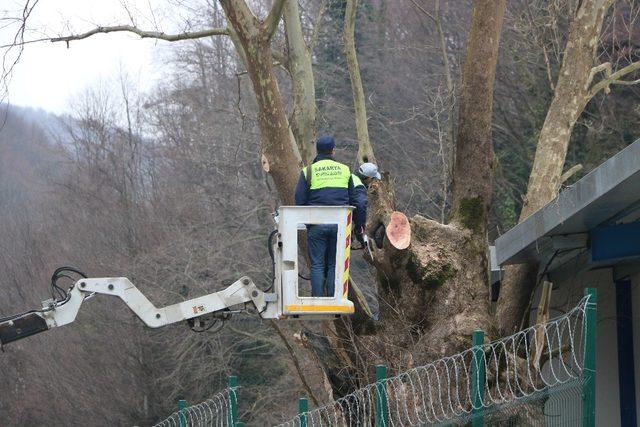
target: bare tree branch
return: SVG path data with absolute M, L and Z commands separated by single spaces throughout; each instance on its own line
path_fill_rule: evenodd
M 600 72 L 604 72 L 606 76 L 611 75 L 612 71 L 612 66 L 610 62 L 606 62 L 593 67 L 589 72 L 587 80 L 583 89 L 587 90 L 593 81 L 594 77 Z
M 289 123 L 304 163 L 310 164 L 313 157 L 311 144 L 315 138 L 316 112 L 315 84 L 310 50 L 305 43 L 298 4 L 297 0 L 287 0 L 283 9 L 283 16 L 288 57 L 287 64 L 292 84 L 292 93 L 294 102 Z
M 58 42 L 66 42 L 67 44 L 71 41 L 85 39 L 97 34 L 103 33 L 122 32 L 128 32 L 136 34 L 143 38 L 153 38 L 172 42 L 182 40 L 195 39 L 218 35 L 229 35 L 229 30 L 226 28 L 215 28 L 193 32 L 186 32 L 175 34 L 167 34 L 163 32 L 155 31 L 145 31 L 130 25 L 122 25 L 118 26 L 98 27 L 84 33 L 73 35 L 48 39 L 53 43 Z
M 0 91 L 0 100 L 4 99 L 4 98 L 8 92 L 8 81 L 10 78 L 13 70 L 19 61 L 23 52 L 24 46 L 24 34 L 26 30 L 26 24 L 29 17 L 40 0 L 34 0 L 32 3 L 31 0 L 27 0 L 22 11 L 22 17 L 14 19 L 21 23 L 18 29 L 11 44 L 5 46 L 1 46 L 2 49 L 6 49 L 2 57 L 2 69 L 0 73 L 0 83 L 3 87 Z M 8 58 L 13 47 L 18 47 L 18 51 L 13 59 Z
M 28 44 L 38 43 L 46 41 L 50 41 L 50 38 L 38 38 L 40 39 L 25 40 L 27 41 L 21 40 L 22 41 L 15 40 L 12 42 L 4 45 L 0 45 L 0 49 L 10 49 L 16 47 L 22 47 Z
M 438 20 L 430 13 L 423 7 L 419 4 L 418 4 L 416 0 L 410 0 L 416 8 L 430 19 L 435 23 L 438 24 Z
M 577 164 L 572 167 L 564 173 L 561 177 L 561 183 L 564 183 L 574 175 L 583 169 L 583 165 L 581 164 Z
M 619 80 L 624 76 L 640 69 L 640 61 L 636 61 L 628 65 L 613 73 L 612 74 L 611 64 L 607 62 L 591 69 L 590 80 L 592 80 L 594 75 L 599 72 L 603 71 L 605 75 L 603 79 L 591 87 L 589 91 L 589 98 L 595 96 L 600 90 L 604 90 L 606 94 L 610 93 L 610 85 L 614 84 L 623 85 L 633 85 L 639 83 L 640 79 L 631 81 Z

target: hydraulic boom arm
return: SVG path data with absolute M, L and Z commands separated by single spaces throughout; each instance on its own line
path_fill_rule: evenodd
M 86 274 L 72 267 L 61 267 L 55 270 L 51 278 L 51 299 L 43 302 L 41 308 L 6 317 L 0 317 L 0 344 L 6 344 L 53 328 L 71 323 L 75 320 L 83 302 L 97 294 L 109 295 L 120 298 L 148 327 L 155 328 L 186 320 L 194 331 L 208 330 L 218 319 L 227 320 L 232 314 L 245 310 L 248 306 L 254 306 L 260 317 L 266 319 L 312 319 L 329 320 L 354 313 L 354 304 L 349 299 L 349 270 L 351 249 L 352 206 L 282 206 L 274 217 L 277 227 L 270 235 L 268 242 L 273 269 L 273 275 L 269 293 L 263 292 L 247 277 L 242 277 L 224 290 L 157 309 L 128 279 L 123 277 L 87 278 Z M 300 272 L 298 239 L 299 231 L 316 224 L 330 224 L 336 226 L 334 277 L 333 286 L 327 286 L 327 295 L 317 296 L 311 295 L 302 288 L 298 280 L 301 276 Z M 73 280 L 77 276 L 83 277 L 67 288 L 57 284 L 59 280 Z
M 264 294 L 247 276 L 238 280 L 224 290 L 157 309 L 127 278 L 84 278 L 76 282 L 69 291 L 65 300 L 56 302 L 52 300 L 44 301 L 42 309 L 35 310 L 0 321 L 0 343 L 4 344 L 24 338 L 52 328 L 72 323 L 76 318 L 82 304 L 87 298 L 97 293 L 119 297 L 148 327 L 157 328 L 185 320 L 224 315 L 231 307 L 238 306 L 243 310 L 246 303 L 252 303 L 260 314 L 266 310 L 268 302 L 275 302 L 274 294 Z

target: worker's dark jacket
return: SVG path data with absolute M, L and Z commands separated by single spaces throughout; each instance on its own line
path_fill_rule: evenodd
M 313 206 L 345 206 L 350 205 L 355 207 L 354 218 L 355 229 L 357 230 L 364 226 L 366 222 L 367 198 L 366 189 L 359 178 L 351 173 L 347 166 L 336 161 L 329 154 L 318 154 L 311 165 L 311 181 L 309 186 L 306 167 L 301 171 L 295 192 L 295 199 L 296 205 Z

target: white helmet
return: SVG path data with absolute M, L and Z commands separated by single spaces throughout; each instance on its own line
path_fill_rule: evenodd
M 381 179 L 381 174 L 379 173 L 378 168 L 375 164 L 371 163 L 363 163 L 359 168 L 358 170 L 359 174 L 365 177 L 371 178 L 375 178 L 379 180 Z

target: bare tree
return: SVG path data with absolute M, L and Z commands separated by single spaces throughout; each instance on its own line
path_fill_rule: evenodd
M 634 84 L 639 81 L 623 81 L 623 77 L 640 69 L 640 62 L 633 62 L 614 72 L 609 62 L 593 66 L 603 21 L 613 1 L 588 0 L 579 3 L 571 23 L 562 63 L 554 91 L 554 95 L 539 136 L 534 160 L 520 217 L 522 221 L 555 197 L 562 183 L 564 165 L 570 139 L 574 126 L 589 101 L 601 91 L 609 92 L 611 84 Z M 504 333 L 510 333 L 522 325 L 524 314 L 532 292 L 541 279 L 535 265 L 522 265 L 507 268 L 500 297 L 498 312 L 500 330 Z M 600 81 L 594 82 L 594 78 L 600 73 L 604 74 Z
M 382 295 L 385 300 L 382 310 L 390 320 L 378 334 L 375 354 L 396 361 L 398 345 L 389 351 L 385 343 L 389 340 L 401 343 L 413 339 L 407 334 L 395 334 L 393 318 L 409 328 L 402 328 L 408 333 L 413 325 L 424 325 L 435 319 L 448 319 L 451 310 L 461 311 L 469 321 L 467 330 L 454 325 L 436 330 L 424 329 L 417 350 L 429 348 L 424 357 L 456 349 L 460 340 L 451 340 L 451 331 L 464 335 L 488 322 L 485 293 L 486 261 L 483 249 L 486 242 L 486 226 L 487 210 L 490 203 L 491 169 L 490 121 L 493 78 L 503 7 L 504 3 L 488 6 L 479 3 L 472 27 L 466 67 L 463 80 L 464 119 L 461 123 L 458 150 L 460 154 L 456 169 L 454 212 L 451 225 L 444 225 L 416 216 L 412 221 L 414 246 L 406 251 L 397 248 L 397 242 L 389 238 L 376 256 L 376 268 L 380 271 Z M 144 31 L 131 26 L 100 27 L 82 34 L 55 38 L 57 42 L 73 42 L 100 33 L 123 31 L 133 32 L 143 37 L 155 37 L 171 41 L 196 37 L 200 35 L 230 35 L 235 44 L 250 76 L 256 98 L 262 139 L 263 166 L 271 174 L 282 200 L 286 203 L 291 201 L 293 187 L 299 171 L 299 160 L 289 127 L 274 71 L 270 44 L 284 6 L 284 1 L 276 1 L 264 19 L 257 18 L 246 3 L 221 1 L 230 27 L 173 35 Z M 395 209 L 391 184 L 387 182 L 372 189 L 373 212 L 369 223 L 372 231 L 381 225 L 390 229 L 398 225 L 407 232 L 408 223 L 399 224 L 393 221 Z M 425 318 L 422 308 L 427 301 L 449 301 L 451 292 L 458 293 L 462 287 L 472 287 L 475 292 L 462 292 L 470 298 L 466 301 L 458 300 L 454 309 L 441 304 L 442 311 L 435 310 Z M 471 237 L 478 244 L 470 246 L 462 243 Z M 480 103 L 475 97 L 479 92 L 485 95 Z M 439 249 L 434 252 L 426 249 L 434 245 Z M 398 320 L 397 312 L 403 313 L 404 319 Z M 492 35 L 488 44 L 485 38 L 488 33 Z M 400 261 L 400 270 L 393 266 Z M 476 172 L 473 176 L 465 177 L 470 172 Z

